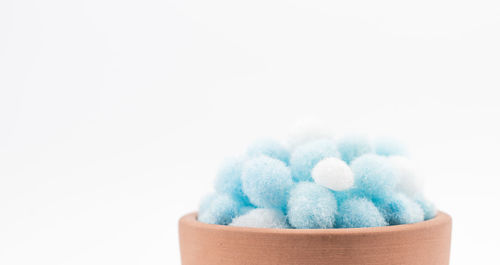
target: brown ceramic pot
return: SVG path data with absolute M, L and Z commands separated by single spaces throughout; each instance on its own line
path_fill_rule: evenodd
M 430 220 L 413 224 L 371 228 L 335 229 L 276 229 L 236 227 L 205 224 L 196 220 L 196 213 L 189 214 L 181 218 L 179 222 L 179 230 L 182 265 L 324 265 L 328 264 L 347 265 L 449 265 L 449 258 L 452 222 L 450 216 L 440 211 L 436 217 Z

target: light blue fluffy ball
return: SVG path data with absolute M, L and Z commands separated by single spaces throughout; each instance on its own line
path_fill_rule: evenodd
M 431 202 L 423 198 L 420 198 L 416 200 L 416 201 L 424 211 L 424 220 L 428 220 L 434 218 L 436 215 L 437 214 L 437 210 L 434 204 Z
M 244 202 L 248 202 L 247 196 L 243 193 L 241 179 L 242 171 L 245 160 L 243 157 L 238 157 L 227 159 L 221 166 L 217 174 L 215 182 L 215 190 L 219 193 L 225 193 L 230 194 L 235 197 L 240 199 Z
M 281 144 L 275 140 L 267 139 L 263 139 L 253 143 L 253 144 L 248 147 L 247 152 L 248 157 L 255 157 L 259 156 L 264 155 L 280 160 L 287 164 L 289 163 L 290 155 L 289 151 Z
M 318 140 L 300 146 L 295 149 L 291 156 L 290 161 L 290 166 L 292 174 L 294 181 L 313 181 L 311 176 L 311 172 L 315 165 L 320 161 L 325 158 L 330 157 L 339 157 L 339 154 L 334 143 L 329 140 Z
M 375 153 L 379 155 L 386 156 L 391 156 L 396 155 L 405 156 L 407 153 L 406 149 L 401 143 L 394 139 L 386 138 L 380 138 L 374 141 L 374 145 Z
M 288 203 L 288 221 L 293 227 L 303 229 L 319 229 L 334 228 L 335 216 L 337 208 L 337 203 L 334 195 L 332 191 L 315 183 L 309 182 L 300 182 L 292 189 Z
M 372 201 L 365 198 L 352 198 L 346 200 L 339 206 L 338 213 L 336 217 L 336 227 L 341 228 L 352 228 L 371 227 L 375 227 L 384 226 L 388 225 L 383 216 L 375 206 Z
M 342 204 L 345 200 L 352 198 L 366 198 L 367 196 L 362 190 L 354 188 L 351 189 L 342 191 L 333 191 L 334 194 L 337 201 L 338 205 Z
M 240 210 L 243 206 L 242 202 L 228 194 L 220 194 L 216 193 L 208 196 L 203 199 L 198 212 L 198 220 L 203 223 L 225 225 L 231 223 L 232 219 L 236 217 L 240 214 Z
M 424 212 L 420 205 L 406 196 L 400 193 L 396 193 L 382 199 L 376 200 L 374 202 L 377 207 L 384 217 L 387 222 L 391 225 L 409 224 L 412 223 L 420 222 L 424 220 Z
M 366 154 L 354 160 L 351 164 L 351 168 L 354 174 L 355 184 L 354 183 L 355 188 L 360 190 L 369 197 L 373 197 L 378 198 L 386 196 L 392 192 L 396 188 L 397 180 L 392 167 L 386 157 L 384 157 L 372 154 Z
M 372 151 L 372 147 L 370 141 L 366 138 L 361 136 L 355 135 L 351 135 L 342 138 L 338 140 L 337 144 L 337 148 L 340 154 L 342 160 L 349 164 L 356 158 L 364 154 L 371 153 Z
M 266 208 L 275 208 L 285 210 L 290 189 L 293 185 L 290 169 L 282 161 L 265 156 L 261 156 L 250 160 L 245 163 L 242 174 L 242 187 L 243 191 L 248 197 L 251 203 L 259 207 Z

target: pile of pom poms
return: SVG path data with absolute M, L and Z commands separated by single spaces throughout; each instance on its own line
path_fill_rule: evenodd
M 204 198 L 198 211 L 198 220 L 204 223 L 235 226 L 269 228 L 319 229 L 374 227 L 415 223 L 433 218 L 436 214 L 435 206 L 423 197 L 420 183 L 404 149 L 397 142 L 386 140 L 372 141 L 360 136 L 347 136 L 336 140 L 326 137 L 312 137 L 297 143 L 283 145 L 276 141 L 270 140 L 259 141 L 250 146 L 245 154 L 225 161 L 218 172 L 215 183 L 215 193 Z

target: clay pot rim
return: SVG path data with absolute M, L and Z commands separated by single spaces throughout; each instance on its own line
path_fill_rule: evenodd
M 421 222 L 411 224 L 395 225 L 379 227 L 355 228 L 343 228 L 321 229 L 287 229 L 265 228 L 240 227 L 224 225 L 208 224 L 197 221 L 197 212 L 193 212 L 185 215 L 179 221 L 179 223 L 201 229 L 205 229 L 217 231 L 229 231 L 245 233 L 287 234 L 294 235 L 292 234 L 329 235 L 369 234 L 378 233 L 394 233 L 399 231 L 420 230 L 424 230 L 429 227 L 442 225 L 451 221 L 451 217 L 446 213 L 439 211 L 434 218 Z

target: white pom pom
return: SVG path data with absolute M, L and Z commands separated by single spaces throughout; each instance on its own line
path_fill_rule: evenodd
M 287 224 L 285 215 L 279 211 L 274 209 L 253 209 L 247 213 L 234 219 L 230 225 L 231 226 L 247 227 L 264 228 L 289 228 L 288 224 Z
M 331 129 L 325 126 L 323 122 L 313 119 L 303 119 L 296 123 L 291 130 L 288 136 L 287 143 L 288 148 L 291 150 L 295 149 L 296 147 L 315 140 L 331 139 L 333 136 Z
M 312 171 L 312 177 L 316 183 L 332 190 L 339 191 L 348 189 L 352 187 L 354 183 L 354 177 L 353 173 L 348 165 L 343 161 L 337 158 L 330 157 L 322 160 L 316 164 Z
M 404 157 L 400 156 L 391 156 L 388 158 L 394 171 L 394 174 L 398 180 L 398 185 L 397 183 L 396 189 L 410 197 L 414 198 L 422 193 L 423 181 L 418 177 L 414 166 L 412 162 L 408 159 Z

